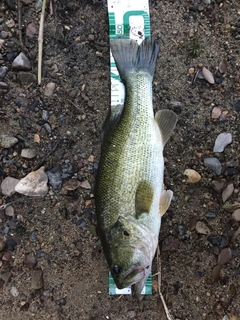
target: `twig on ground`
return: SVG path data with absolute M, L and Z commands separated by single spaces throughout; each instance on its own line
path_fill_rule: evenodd
M 22 20 L 21 9 L 22 5 L 21 0 L 18 0 L 17 3 L 18 19 L 18 24 L 19 34 L 19 38 L 20 46 L 23 47 L 22 36 Z
M 80 107 L 72 102 L 71 100 L 67 99 L 67 101 L 79 110 L 81 111 Z
M 8 206 L 13 204 L 18 203 L 24 202 L 24 198 L 20 198 L 16 200 L 5 204 L 0 206 L 0 210 L 5 210 Z
M 49 7 L 51 17 L 53 14 L 53 9 L 52 0 L 50 0 Z
M 159 295 L 163 304 L 163 305 L 165 312 L 166 315 L 168 320 L 174 320 L 174 319 L 171 315 L 168 309 L 163 296 L 161 292 L 161 265 L 160 250 L 158 246 L 157 251 L 157 257 L 158 273 L 158 287 Z
M 59 140 L 49 153 L 41 159 L 39 163 L 37 164 L 36 165 L 32 170 L 33 171 L 35 171 L 39 169 L 45 162 L 48 157 L 53 154 L 59 145 L 61 141 L 62 140 Z
M 43 42 L 43 33 L 44 23 L 44 19 L 46 4 L 46 0 L 43 0 L 42 7 L 40 22 L 39 30 L 38 45 L 38 82 L 39 86 L 41 83 L 42 65 L 42 60 Z

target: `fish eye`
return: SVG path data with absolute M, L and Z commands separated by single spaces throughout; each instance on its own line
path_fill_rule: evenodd
M 122 272 L 122 268 L 120 266 L 116 265 L 112 268 L 112 270 L 114 274 L 120 274 Z
M 124 230 L 123 233 L 123 235 L 128 237 L 129 235 L 130 237 L 130 233 L 126 230 Z

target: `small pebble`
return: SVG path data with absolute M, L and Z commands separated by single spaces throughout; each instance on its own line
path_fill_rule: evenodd
M 12 64 L 12 66 L 14 70 L 23 71 L 30 71 L 31 69 L 31 64 L 29 60 L 23 52 L 21 52 L 14 60 Z
M 28 256 L 27 254 L 24 261 L 26 266 L 31 269 L 35 268 L 37 264 L 37 261 L 33 253 L 29 253 Z
M 82 187 L 84 189 L 90 190 L 91 188 L 91 186 L 88 180 L 86 180 L 80 183 L 80 187 Z
M 44 283 L 43 282 L 43 273 L 41 269 L 37 269 L 39 270 L 33 270 L 31 282 L 31 289 L 33 290 L 37 290 L 43 288 Z
M 13 217 L 14 215 L 14 208 L 10 205 L 8 206 L 7 206 L 5 210 L 5 214 L 10 217 Z
M 10 148 L 15 145 L 18 141 L 18 139 L 10 135 L 6 134 L 0 134 L 0 146 L 3 148 Z
M 54 190 L 58 190 L 61 189 L 62 183 L 61 173 L 59 172 L 58 168 L 53 168 L 51 169 L 46 172 L 49 180 L 49 183 Z
M 27 196 L 44 196 L 48 193 L 48 189 L 47 182 L 48 184 L 48 179 L 47 175 L 44 170 L 44 167 L 41 167 L 41 168 L 28 174 L 28 175 L 19 181 L 15 188 L 16 192 L 23 194 Z
M 37 155 L 37 150 L 35 149 L 22 149 L 21 152 L 21 157 L 29 159 L 32 159 L 36 157 Z
M 221 175 L 222 170 L 222 166 L 218 159 L 216 158 L 205 158 L 204 161 L 204 165 L 213 171 L 218 175 Z
M 19 180 L 11 177 L 7 177 L 2 181 L 1 186 L 1 191 L 3 195 L 10 196 L 14 194 L 15 192 L 15 188 L 16 186 L 19 182 Z
M 0 275 L 0 278 L 6 283 L 8 283 L 10 280 L 12 275 L 10 271 L 8 271 L 3 273 Z
M 18 289 L 14 286 L 13 286 L 10 291 L 13 297 L 17 297 L 19 294 L 19 293 Z
M 13 238 L 8 238 L 6 241 L 6 246 L 8 251 L 12 252 L 16 249 L 17 243 Z
M 5 242 L 2 240 L 0 240 L 0 253 L 5 247 Z
M 51 82 L 47 84 L 44 92 L 44 95 L 49 97 L 52 96 L 53 93 L 55 89 L 56 85 L 54 82 Z
M 202 221 L 198 221 L 196 225 L 196 231 L 201 234 L 208 235 L 210 234 L 210 230 L 207 225 L 203 222 Z

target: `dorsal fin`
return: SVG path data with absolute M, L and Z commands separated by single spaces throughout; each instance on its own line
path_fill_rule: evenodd
M 161 133 L 163 145 L 164 146 L 169 139 L 174 130 L 175 127 L 177 122 L 177 116 L 174 112 L 170 110 L 165 109 L 163 110 L 157 111 L 156 115 L 155 116 L 155 120 L 157 123 L 159 127 Z
M 152 187 L 149 182 L 142 180 L 139 184 L 136 191 L 135 202 L 136 217 L 138 218 L 143 214 L 149 213 L 152 203 L 153 199 L 154 191 Z

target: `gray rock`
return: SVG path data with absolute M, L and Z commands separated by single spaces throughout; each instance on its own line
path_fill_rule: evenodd
M 23 71 L 27 71 L 31 70 L 31 64 L 29 60 L 23 52 L 21 52 L 14 60 L 12 64 L 13 69 L 16 70 Z
M 22 157 L 24 158 L 31 159 L 35 158 L 37 154 L 37 150 L 35 149 L 22 149 L 21 154 Z
M 46 172 L 48 176 L 49 182 L 53 189 L 55 190 L 59 190 L 61 188 L 62 182 L 61 173 L 59 172 L 57 168 L 54 168 L 50 169 L 50 170 Z
M 8 84 L 2 81 L 0 81 L 0 88 L 3 89 L 7 89 L 8 88 Z
M 221 133 L 221 135 L 220 133 L 215 141 L 214 148 L 213 147 L 213 152 L 223 152 L 225 147 L 229 144 L 232 143 L 232 137 L 231 133 Z
M 6 283 L 8 283 L 10 281 L 11 277 L 11 275 L 12 275 L 10 271 L 9 271 L 2 273 L 0 277 L 1 277 L 2 280 Z
M 221 192 L 225 186 L 226 182 L 225 180 L 217 181 L 218 180 L 213 180 L 212 182 L 212 186 L 217 192 Z
M 26 266 L 31 269 L 35 268 L 37 264 L 37 261 L 33 253 L 29 253 L 25 258 L 24 263 L 25 261 Z
M 222 166 L 218 159 L 216 158 L 205 158 L 204 161 L 204 165 L 213 171 L 218 175 L 221 175 L 222 170 Z
M 50 95 L 51 97 L 53 93 L 56 86 L 57 85 L 53 82 L 51 82 L 47 84 L 44 92 L 44 95 L 49 97 Z
M 7 5 L 10 10 L 15 10 L 16 8 L 16 0 L 6 0 L 4 1 L 6 5 Z
M 31 289 L 36 290 L 43 288 L 44 283 L 43 282 L 43 273 L 41 269 L 37 270 L 34 270 L 32 274 L 31 285 Z
M 6 66 L 2 66 L 1 68 L 0 66 L 0 80 L 3 80 L 6 75 L 8 68 Z
M 20 81 L 22 85 L 28 85 L 34 82 L 36 82 L 37 79 L 35 74 L 34 74 L 27 72 L 19 72 L 17 75 L 18 80 Z
M 15 192 L 15 188 L 16 186 L 19 182 L 19 180 L 11 177 L 7 177 L 2 181 L 1 186 L 1 191 L 3 195 L 10 196 L 14 194 Z
M 13 19 L 9 19 L 11 20 L 7 20 L 6 23 L 7 27 L 10 28 L 14 27 L 15 25 L 15 23 Z
M 2 39 L 6 39 L 8 36 L 8 32 L 7 32 L 3 30 L 3 31 L 0 32 L 0 38 Z
M 5 241 L 1 240 L 0 241 L 0 253 L 5 247 Z
M 10 216 L 8 217 L 13 217 L 14 215 L 14 208 L 10 205 L 6 207 L 5 211 L 5 215 Z
M 18 141 L 18 139 L 12 136 L 5 134 L 1 134 L 0 137 L 0 146 L 3 148 L 10 148 L 15 145 Z
M 28 175 L 19 181 L 15 188 L 15 191 L 21 194 L 23 194 L 27 196 L 45 196 L 48 192 L 48 188 L 47 184 L 48 180 L 47 174 L 44 171 L 44 167 L 41 167 L 41 168 L 28 174 Z
M 91 188 L 91 186 L 88 180 L 86 180 L 80 183 L 80 187 L 82 187 L 84 189 L 90 190 Z

